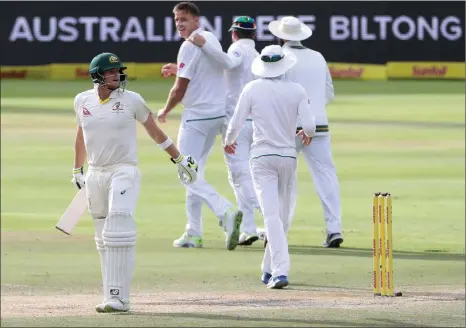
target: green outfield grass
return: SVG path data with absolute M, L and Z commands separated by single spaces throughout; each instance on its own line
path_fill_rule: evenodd
M 259 243 L 230 252 L 224 249 L 224 239 L 214 214 L 204 207 L 204 249 L 174 249 L 171 242 L 183 232 L 185 223 L 184 188 L 177 179 L 176 170 L 167 157 L 149 138 L 142 128 L 138 128 L 140 167 L 143 177 L 136 217 L 138 233 L 133 312 L 125 315 L 96 315 L 92 308 L 100 299 L 100 266 L 93 238 L 93 225 L 87 212 L 72 236 L 65 236 L 54 229 L 55 224 L 76 193 L 70 181 L 73 162 L 74 123 L 73 96 L 93 85 L 87 82 L 13 81 L 3 80 L 1 91 L 1 130 L 2 326 L 337 326 L 403 326 L 416 327 L 439 326 L 465 326 L 465 141 L 464 82 L 401 81 L 379 82 L 335 81 L 336 99 L 328 108 L 333 151 L 341 187 L 344 242 L 341 249 L 324 249 L 321 245 L 325 238 L 322 210 L 304 161 L 299 159 L 299 194 L 296 213 L 289 236 L 291 258 L 290 289 L 281 291 L 265 290 L 259 279 L 263 248 Z M 393 196 L 393 234 L 396 289 L 404 293 L 404 297 L 393 299 L 374 299 L 371 293 L 372 252 L 371 194 L 375 191 L 390 191 Z M 206 177 L 217 190 L 234 202 L 218 139 L 208 165 Z M 141 93 L 155 112 L 162 107 L 171 81 L 132 81 L 128 88 Z M 181 107 L 163 128 L 172 138 L 176 138 Z M 262 226 L 261 218 L 257 216 L 257 223 Z

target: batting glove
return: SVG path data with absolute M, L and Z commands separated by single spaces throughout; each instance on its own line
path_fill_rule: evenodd
M 194 158 L 190 155 L 185 156 L 181 154 L 177 159 L 170 158 L 172 162 L 177 165 L 178 169 L 178 175 L 181 182 L 188 184 L 195 182 L 197 178 L 198 165 Z
M 70 181 L 79 189 L 83 188 L 85 184 L 85 178 L 83 170 L 83 167 L 79 168 L 74 168 L 73 171 L 73 179 Z

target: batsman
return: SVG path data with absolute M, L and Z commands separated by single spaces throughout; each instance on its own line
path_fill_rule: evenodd
M 157 125 L 150 109 L 144 99 L 138 93 L 126 90 L 127 76 L 124 72 L 126 68 L 114 53 L 102 53 L 93 58 L 90 64 L 89 73 L 94 83 L 94 88 L 78 94 L 74 100 L 77 128 L 76 132 L 74 165 L 72 182 L 78 189 L 86 188 L 88 203 L 88 209 L 93 219 L 95 230 L 95 241 L 100 258 L 103 284 L 103 302 L 95 307 L 97 312 L 127 312 L 130 308 L 130 287 L 132 280 L 135 262 L 136 228 L 134 213 L 140 189 L 141 174 L 138 168 L 136 121 L 142 123 L 150 137 L 171 157 L 171 161 L 177 165 L 179 178 L 185 183 L 193 183 L 197 176 L 197 163 L 192 157 L 181 154 L 171 140 Z M 87 174 L 85 176 L 83 166 L 87 155 L 88 166 Z

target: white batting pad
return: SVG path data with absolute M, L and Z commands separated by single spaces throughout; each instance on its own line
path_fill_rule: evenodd
M 106 219 L 103 232 L 103 239 L 106 251 L 106 262 L 105 271 L 106 277 L 105 281 L 110 299 L 115 298 L 120 300 L 124 303 L 129 303 L 130 293 L 130 285 L 132 280 L 134 268 L 135 247 L 136 243 L 136 226 L 133 218 L 129 214 L 123 213 L 110 213 Z
M 94 218 L 93 220 L 95 228 L 95 236 L 96 248 L 99 254 L 101 266 L 102 279 L 103 283 L 104 298 L 104 302 L 106 302 L 108 298 L 108 288 L 106 288 L 105 278 L 106 278 L 105 272 L 106 260 L 106 252 L 104 244 L 102 235 L 105 222 L 105 217 L 100 218 Z

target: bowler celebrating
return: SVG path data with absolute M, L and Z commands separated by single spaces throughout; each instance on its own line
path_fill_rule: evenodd
M 218 193 L 204 178 L 205 165 L 226 117 L 225 106 L 225 89 L 223 69 L 220 65 L 214 63 L 197 47 L 188 41 L 184 41 L 180 48 L 176 65 L 172 64 L 165 65 L 163 71 L 165 76 L 172 74 L 173 67 L 177 68 L 177 77 L 168 97 L 165 107 L 159 111 L 158 118 L 159 122 L 165 123 L 167 116 L 180 101 L 184 106 L 177 142 L 181 153 L 189 150 L 192 155 L 199 163 L 198 179 L 195 183 L 187 185 L 186 202 L 186 210 L 188 221 L 185 231 L 182 236 L 174 241 L 174 247 L 202 247 L 202 207 L 204 202 L 215 214 L 226 235 L 226 248 L 233 251 L 236 247 L 239 239 L 239 230 L 242 220 L 243 213 L 233 208 L 232 204 Z M 176 26 L 182 38 L 187 39 L 193 34 L 199 33 L 214 46 L 221 49 L 219 41 L 212 33 L 202 30 L 199 26 L 200 11 L 195 4 L 188 2 L 183 2 L 176 5 L 173 10 Z

